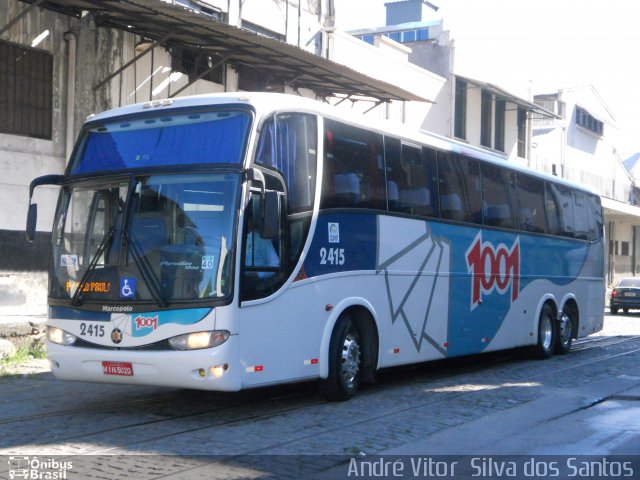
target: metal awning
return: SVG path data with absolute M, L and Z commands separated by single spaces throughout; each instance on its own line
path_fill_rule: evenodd
M 514 104 L 526 110 L 544 117 L 560 119 L 561 117 L 550 111 L 536 104 L 520 98 L 498 86 L 485 82 L 456 74 L 456 78 L 463 80 L 470 84 L 488 91 L 495 95 L 498 98 Z
M 630 217 L 636 217 L 632 220 L 640 219 L 640 207 L 608 198 L 606 197 L 601 197 L 602 206 L 605 211 L 605 216 L 611 219 L 613 217 L 621 217 L 627 219 Z
M 236 65 L 246 65 L 260 70 L 281 80 L 289 86 L 310 89 L 325 97 L 337 94 L 360 97 L 370 97 L 379 101 L 410 100 L 433 102 L 431 99 L 368 76 L 342 65 L 306 51 L 293 45 L 224 23 L 213 9 L 201 8 L 195 1 L 186 0 L 20 0 L 26 3 L 39 3 L 40 7 L 77 17 L 81 16 L 84 10 L 93 14 L 98 25 L 122 30 L 140 35 L 163 43 L 177 45 L 202 51 L 214 57 Z

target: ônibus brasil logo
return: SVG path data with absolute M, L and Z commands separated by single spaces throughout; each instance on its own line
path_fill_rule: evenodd
M 466 252 L 468 270 L 472 277 L 471 310 L 475 309 L 482 301 L 483 295 L 490 295 L 495 289 L 500 294 L 505 294 L 511 287 L 511 303 L 518 298 L 519 292 L 520 266 L 520 256 L 519 235 L 509 249 L 503 242 L 496 246 L 489 242 L 482 242 L 482 233 L 479 232 L 470 248 Z

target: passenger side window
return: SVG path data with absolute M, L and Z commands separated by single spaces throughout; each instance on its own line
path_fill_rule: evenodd
M 544 191 L 544 181 L 527 175 L 517 174 L 518 213 L 520 229 L 531 232 L 544 233 L 548 232 L 547 221 L 545 212 Z
M 583 240 L 589 240 L 590 236 L 589 231 L 589 213 L 587 205 L 585 192 L 573 191 L 574 209 L 574 237 Z
M 571 238 L 576 238 L 575 212 L 574 212 L 576 205 L 572 190 L 562 185 L 550 184 L 549 183 L 547 193 L 549 197 L 547 204 L 555 203 L 557 207 L 557 225 L 553 225 L 554 229 L 550 231 L 550 233 Z M 555 217 L 552 223 L 556 223 Z
M 477 162 L 461 155 L 438 152 L 437 161 L 439 180 L 440 208 L 442 218 L 473 223 L 482 223 L 481 194 L 479 166 Z
M 386 209 L 386 199 L 382 136 L 375 133 L 327 119 L 325 123 L 325 160 L 323 184 L 323 195 L 320 208 L 346 207 Z
M 399 141 L 385 137 L 385 147 L 387 170 L 387 187 L 389 203 L 389 210 L 404 213 L 429 217 L 439 217 L 439 207 L 436 156 L 435 150 L 407 144 L 399 144 Z M 397 145 L 400 155 L 389 155 L 389 144 Z
M 603 234 L 603 218 L 601 205 L 599 196 L 587 194 L 586 199 L 588 207 L 588 211 L 590 220 L 589 225 L 591 226 L 590 231 L 590 240 L 596 240 L 602 238 Z
M 550 184 L 546 183 L 545 186 L 545 198 L 546 212 L 548 223 L 548 233 L 555 235 L 559 235 L 561 230 L 560 226 L 561 206 L 557 197 L 557 196 L 552 189 Z
M 256 164 L 278 171 L 284 179 L 287 187 L 288 195 L 288 207 L 290 213 L 312 210 L 315 192 L 317 151 L 317 119 L 313 115 L 294 113 L 285 113 L 271 118 L 263 124 L 256 154 Z
M 495 165 L 487 164 L 481 164 L 482 182 L 482 199 L 484 224 L 490 226 L 497 226 L 505 228 L 515 228 L 516 224 L 513 205 L 515 196 L 515 178 L 513 172 L 508 171 Z

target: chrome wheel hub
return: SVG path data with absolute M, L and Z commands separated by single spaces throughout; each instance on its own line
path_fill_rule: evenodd
M 360 348 L 356 337 L 350 332 L 345 338 L 342 348 L 342 355 L 341 359 L 342 363 L 341 372 L 342 378 L 346 386 L 353 384 L 360 368 Z
M 551 318 L 547 314 L 541 319 L 540 332 L 540 339 L 541 345 L 545 350 L 551 348 L 552 341 L 553 335 L 553 323 Z
M 565 314 L 563 314 L 560 321 L 559 328 L 560 343 L 565 344 L 571 339 L 571 322 L 569 316 Z

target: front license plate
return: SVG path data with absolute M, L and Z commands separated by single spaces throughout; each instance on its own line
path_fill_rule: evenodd
M 103 372 L 105 375 L 128 376 L 133 376 L 133 370 L 131 362 L 117 362 L 103 361 L 102 364 Z
M 635 297 L 636 295 L 636 293 L 632 292 L 628 292 L 624 293 L 624 296 L 627 297 Z

